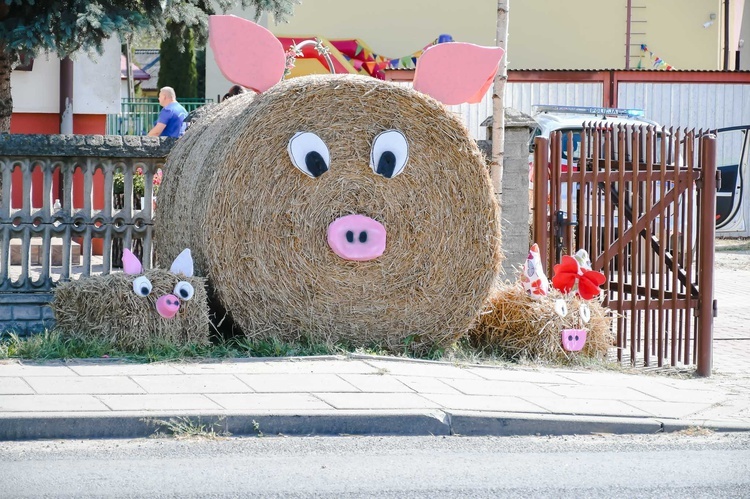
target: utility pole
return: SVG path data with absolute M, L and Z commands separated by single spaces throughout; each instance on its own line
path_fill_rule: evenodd
M 128 101 L 132 101 L 134 97 L 134 81 L 132 67 L 132 35 L 128 34 L 125 38 L 125 49 L 126 67 L 127 89 L 127 97 Z
M 502 211 L 502 184 L 505 136 L 504 95 L 505 85 L 507 81 L 507 68 L 508 54 L 507 49 L 509 6 L 510 0 L 498 0 L 496 45 L 504 49 L 505 53 L 494 81 L 493 92 L 493 124 L 491 137 L 492 141 L 491 176 L 494 190 Z

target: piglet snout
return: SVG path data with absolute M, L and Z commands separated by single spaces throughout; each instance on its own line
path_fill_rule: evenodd
M 158 313 L 163 317 L 169 319 L 176 315 L 180 308 L 180 302 L 178 298 L 172 294 L 170 294 L 159 297 L 156 303 L 156 308 Z
M 366 261 L 374 259 L 382 255 L 386 245 L 386 229 L 382 224 L 371 218 L 363 215 L 347 215 L 336 220 L 329 225 L 327 232 L 328 243 L 335 254 L 344 259 L 355 261 Z

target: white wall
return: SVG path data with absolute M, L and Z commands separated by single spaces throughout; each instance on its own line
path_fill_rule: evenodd
M 293 15 L 289 17 L 288 23 L 270 24 L 270 30 L 278 36 L 319 36 L 328 39 L 360 39 L 377 54 L 391 58 L 400 58 L 422 49 L 442 34 L 449 34 L 457 41 L 494 46 L 497 27 L 497 0 L 380 0 L 373 2 L 346 0 L 303 0 L 299 5 L 295 5 Z
M 97 53 L 91 56 L 84 52 L 77 53 L 74 58 L 74 114 L 115 114 L 119 112 L 120 92 L 120 40 L 116 37 L 105 42 L 104 52 L 100 57 Z M 59 113 L 59 105 L 60 61 L 55 55 L 42 54 L 34 60 L 33 71 L 13 71 L 11 78 L 11 84 L 14 107 L 12 111 L 20 113 Z

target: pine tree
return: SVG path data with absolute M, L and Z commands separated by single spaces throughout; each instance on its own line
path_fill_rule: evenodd
M 162 41 L 160 49 L 160 64 L 158 80 L 158 87 L 170 86 L 175 90 L 177 98 L 194 98 L 198 96 L 198 75 L 192 31 L 188 31 L 185 38 L 172 34 Z
M 206 69 L 206 52 L 205 48 L 201 48 L 196 51 L 196 62 L 198 78 L 197 81 L 197 97 L 205 97 L 206 89 L 205 73 Z
M 196 44 L 203 46 L 206 40 L 209 15 L 221 13 L 233 6 L 255 7 L 257 20 L 262 12 L 271 12 L 278 21 L 291 14 L 293 7 L 300 0 L 125 0 L 121 1 L 103 0 L 1 0 L 0 5 L 0 132 L 9 132 L 13 106 L 10 83 L 11 73 L 21 54 L 34 56 L 43 51 L 55 53 L 62 58 L 80 50 L 93 50 L 101 52 L 104 41 L 113 36 L 145 31 L 152 33 L 162 38 L 167 35 L 167 24 L 170 24 L 170 33 L 183 38 L 189 32 L 194 35 Z

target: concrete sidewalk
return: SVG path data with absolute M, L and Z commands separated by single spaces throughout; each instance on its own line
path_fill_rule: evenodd
M 500 435 L 618 433 L 652 433 L 702 427 L 723 431 L 750 431 L 750 377 L 716 375 L 710 379 L 668 377 L 664 375 L 555 368 L 491 367 L 354 355 L 350 357 L 332 357 L 236 360 L 223 362 L 130 364 L 114 360 L 102 360 L 36 363 L 0 361 L 0 439 L 142 437 L 170 430 L 169 420 L 209 425 L 236 435 L 328 435 L 351 434 L 384 435 Z

